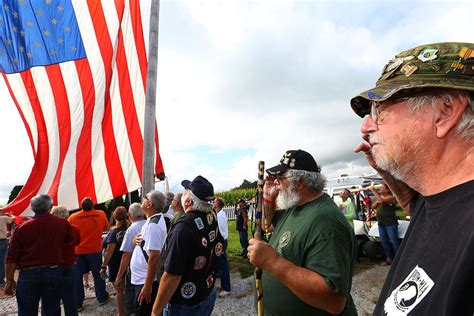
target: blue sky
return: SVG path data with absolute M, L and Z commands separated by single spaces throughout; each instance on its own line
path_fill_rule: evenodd
M 302 148 L 313 154 L 327 176 L 333 177 L 343 173 L 358 174 L 371 172 L 361 155 L 355 155 L 352 150 L 360 142 L 359 129 L 362 120 L 352 112 L 348 103 L 351 97 L 373 86 L 385 64 L 398 52 L 422 44 L 446 41 L 474 42 L 473 1 L 242 1 L 179 1 L 161 0 L 160 23 L 157 110 L 157 117 L 162 157 L 172 191 L 180 190 L 179 182 L 184 179 L 191 179 L 200 174 L 208 178 L 218 191 L 238 186 L 244 179 L 255 180 L 258 160 L 263 160 L 270 166 L 277 164 L 284 150 Z M 0 81 L 0 149 L 0 204 L 6 200 L 12 186 L 25 182 L 33 165 L 31 150 L 25 131 L 1 79 Z

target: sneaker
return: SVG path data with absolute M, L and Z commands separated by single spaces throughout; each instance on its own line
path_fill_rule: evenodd
M 228 291 L 224 291 L 224 290 L 220 292 L 218 296 L 221 298 L 223 298 L 229 296 L 231 293 Z
M 110 299 L 110 296 L 106 296 L 108 297 L 104 300 L 105 301 L 99 302 L 99 306 L 100 306 L 104 305 L 108 303 Z

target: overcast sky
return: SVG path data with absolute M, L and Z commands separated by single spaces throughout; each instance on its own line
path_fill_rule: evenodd
M 311 152 L 329 178 L 344 173 L 355 175 L 371 172 L 362 156 L 353 153 L 353 148 L 358 144 L 361 119 L 352 112 L 349 103 L 351 97 L 373 86 L 386 62 L 400 51 L 422 44 L 447 41 L 474 42 L 474 7 L 471 1 L 256 1 L 179 1 L 161 0 L 159 43 L 157 117 L 162 158 L 172 191 L 181 190 L 179 184 L 182 179 L 191 179 L 200 174 L 209 179 L 217 192 L 237 186 L 245 179 L 256 180 L 258 160 L 265 160 L 267 168 L 277 164 L 284 150 L 300 148 Z M 0 204 L 5 203 L 13 186 L 26 182 L 33 165 L 32 153 L 25 129 L 0 77 Z

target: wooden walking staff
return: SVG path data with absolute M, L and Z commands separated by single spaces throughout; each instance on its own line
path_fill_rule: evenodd
M 257 199 L 256 202 L 256 215 L 255 217 L 256 221 L 254 238 L 258 240 L 263 240 L 263 235 L 261 226 L 262 222 L 263 206 L 263 197 L 264 175 L 264 162 L 260 161 L 258 165 Z M 255 272 L 256 276 L 256 280 L 257 302 L 257 308 L 258 316 L 263 316 L 263 299 L 262 276 L 262 270 L 257 267 Z

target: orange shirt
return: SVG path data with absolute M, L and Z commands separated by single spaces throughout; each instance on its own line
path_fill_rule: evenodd
M 71 215 L 68 219 L 69 222 L 79 227 L 80 233 L 80 243 L 75 248 L 76 255 L 83 254 L 87 254 L 98 253 L 102 251 L 102 233 L 110 228 L 106 215 L 103 211 L 95 210 L 91 210 L 89 211 L 80 211 Z

